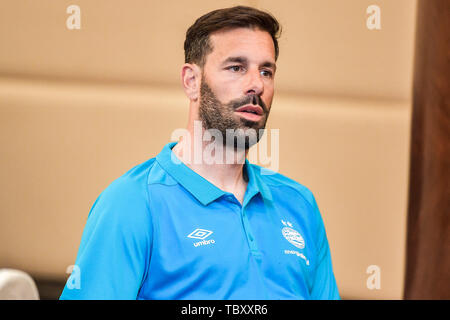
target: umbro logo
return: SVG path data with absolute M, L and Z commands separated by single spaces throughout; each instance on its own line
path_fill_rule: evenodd
M 186 237 L 197 239 L 203 240 L 211 235 L 213 232 L 208 230 L 202 229 L 196 229 L 190 234 Z
M 204 229 L 196 229 L 186 237 L 196 239 L 203 240 L 192 244 L 196 247 L 205 245 L 214 244 L 215 242 L 216 241 L 212 239 L 208 240 L 204 240 L 208 237 L 213 233 L 212 231 Z

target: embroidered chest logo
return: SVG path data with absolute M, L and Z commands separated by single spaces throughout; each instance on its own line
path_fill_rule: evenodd
M 305 247 L 305 242 L 303 238 L 299 232 L 294 229 L 293 230 L 293 225 L 288 221 L 281 220 L 284 226 L 282 229 L 282 234 L 287 241 L 296 247 L 300 249 L 304 249 Z M 309 266 L 309 261 L 305 256 L 304 254 L 299 252 L 295 250 L 284 250 L 284 254 L 290 254 L 295 255 L 305 260 L 307 266 Z
M 192 244 L 196 247 L 206 245 L 213 244 L 215 243 L 215 239 L 205 240 L 209 236 L 214 232 L 209 230 L 203 229 L 197 229 L 195 230 L 186 237 L 196 239 L 203 240 Z
M 281 220 L 284 226 L 286 226 L 282 229 L 282 233 L 285 238 L 292 244 L 298 248 L 302 250 L 305 246 L 305 242 L 303 238 L 298 231 L 294 230 L 292 225 L 290 222 L 286 222 L 283 220 Z

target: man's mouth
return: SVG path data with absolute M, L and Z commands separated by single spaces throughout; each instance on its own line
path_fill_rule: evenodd
M 246 105 L 236 109 L 235 112 L 239 114 L 242 117 L 248 120 L 253 121 L 259 121 L 262 117 L 263 113 L 264 113 L 262 108 L 258 105 Z

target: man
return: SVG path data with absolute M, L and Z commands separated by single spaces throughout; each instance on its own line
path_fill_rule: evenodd
M 340 299 L 333 273 L 330 252 L 323 222 L 313 195 L 307 188 L 278 173 L 263 174 L 261 167 L 250 164 L 246 158 L 249 148 L 259 140 L 266 123 L 272 103 L 280 27 L 271 15 L 252 8 L 239 6 L 213 11 L 199 18 L 187 31 L 185 43 L 185 63 L 181 71 L 183 88 L 190 102 L 188 126 L 186 132 L 177 143 L 168 143 L 157 156 L 137 166 L 115 181 L 101 194 L 92 207 L 82 238 L 76 262 L 77 272 L 72 272 L 60 299 Z

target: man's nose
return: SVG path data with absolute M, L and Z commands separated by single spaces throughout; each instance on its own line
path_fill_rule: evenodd
M 247 82 L 245 88 L 245 94 L 247 95 L 254 94 L 259 96 L 263 93 L 264 89 L 264 84 L 260 74 L 259 70 L 251 70 L 253 71 L 247 73 L 247 77 L 246 78 Z

